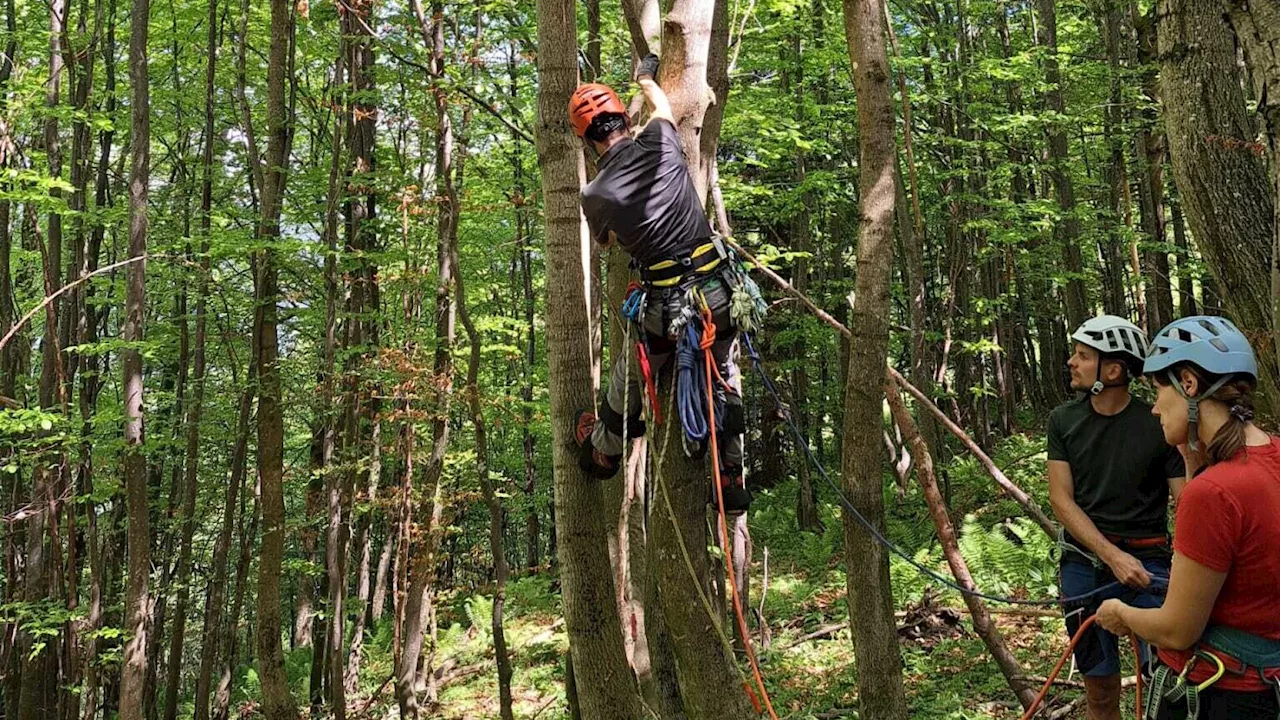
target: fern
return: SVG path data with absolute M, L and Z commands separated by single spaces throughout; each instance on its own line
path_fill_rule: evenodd
M 970 515 L 963 523 L 959 543 L 960 549 L 978 585 L 988 592 L 1000 594 L 1010 594 L 1020 590 L 1037 596 L 1053 592 L 1053 578 L 1050 541 L 1031 521 L 1022 518 L 987 528 L 983 527 Z
M 464 609 L 472 627 L 476 631 L 478 639 L 484 644 L 488 643 L 491 630 L 491 622 L 493 607 L 493 601 L 485 595 L 475 595 L 468 599 L 465 604 Z

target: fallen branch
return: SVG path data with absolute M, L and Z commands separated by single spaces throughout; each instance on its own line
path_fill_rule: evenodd
M 810 641 L 828 636 L 841 629 L 848 627 L 848 622 L 841 622 L 822 626 L 816 630 L 803 636 L 788 644 L 783 650 L 788 650 Z
M 352 714 L 351 719 L 355 720 L 364 716 L 369 710 L 376 700 L 395 678 L 395 674 L 391 673 L 388 677 L 367 699 L 363 705 Z
M 557 696 L 552 695 L 530 716 L 530 720 L 536 720 L 542 713 L 545 710 L 553 703 Z

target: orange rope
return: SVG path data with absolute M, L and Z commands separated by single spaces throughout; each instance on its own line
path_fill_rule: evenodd
M 713 376 L 728 388 L 715 365 L 711 348 L 715 343 L 716 329 L 712 316 L 704 301 L 703 314 L 703 334 L 700 344 L 704 354 L 708 407 L 708 422 L 714 484 L 717 496 L 721 538 L 727 562 L 726 566 L 737 626 L 747 654 L 755 682 L 771 720 L 778 720 L 763 681 L 749 632 L 745 621 L 740 597 L 738 593 L 732 559 L 732 550 L 728 534 L 719 459 L 713 388 Z M 744 687 L 757 712 L 761 711 L 759 700 L 744 681 Z
M 1085 633 L 1096 621 L 1096 614 L 1086 619 L 1081 625 L 1071 639 L 1065 651 L 1052 670 L 1033 702 L 1022 715 L 1021 720 L 1029 720 L 1036 715 L 1054 682 L 1077 645 L 1083 637 Z M 1137 637 L 1131 633 L 1130 638 L 1137 663 L 1137 706 L 1136 717 L 1141 718 L 1143 710 L 1142 697 L 1142 678 L 1141 657 Z

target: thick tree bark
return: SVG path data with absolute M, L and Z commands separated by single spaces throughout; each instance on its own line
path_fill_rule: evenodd
M 263 695 L 263 710 L 266 720 L 295 720 L 297 713 L 288 687 L 281 641 L 281 576 L 286 537 L 283 474 L 284 426 L 282 412 L 282 387 L 279 363 L 278 306 L 280 299 L 276 244 L 280 231 L 290 120 L 286 92 L 292 47 L 292 4 L 287 0 L 271 0 L 270 44 L 268 54 L 267 91 L 267 131 L 268 141 L 261 196 L 261 218 L 256 235 L 266 246 L 257 259 L 255 285 L 261 317 L 254 340 L 258 351 L 260 379 L 258 399 L 258 468 L 261 496 L 263 533 L 260 554 L 256 611 L 258 663 Z
M 1272 217 L 1273 233 L 1270 270 L 1271 312 L 1272 328 L 1280 328 L 1280 7 L 1274 3 L 1239 0 L 1222 0 L 1222 5 L 1229 23 L 1235 34 L 1237 44 L 1243 49 L 1253 90 L 1253 99 L 1257 101 L 1272 164 L 1273 180 L 1273 205 L 1276 214 Z M 1280 337 L 1272 332 L 1275 356 L 1280 359 Z
M 1066 127 L 1056 118 L 1046 129 L 1050 165 L 1049 170 L 1059 208 L 1064 217 L 1055 224 L 1055 238 L 1061 244 L 1063 269 L 1071 275 L 1064 289 L 1068 326 L 1077 327 L 1091 314 L 1091 307 L 1082 275 L 1083 269 L 1079 244 L 1080 222 L 1076 215 L 1075 189 L 1070 173 Z M 1037 44 L 1046 49 L 1045 80 L 1047 87 L 1044 97 L 1047 108 L 1061 118 L 1066 112 L 1062 80 L 1058 57 L 1056 10 L 1056 0 L 1036 0 L 1037 26 Z
M 894 117 L 882 28 L 881 4 L 873 0 L 843 0 L 844 22 L 858 104 L 860 160 L 859 167 L 860 218 L 857 257 L 856 294 L 851 325 L 852 339 L 845 394 L 843 469 L 844 489 L 854 506 L 871 522 L 883 528 L 883 456 L 878 429 L 883 426 L 883 384 L 866 380 L 883 375 L 888 349 L 889 290 L 893 253 L 892 240 L 895 164 Z M 905 720 L 907 712 L 890 586 L 888 554 L 846 511 L 844 526 L 849 613 L 859 669 L 858 680 L 862 716 L 879 720 Z
M 546 220 L 546 288 L 554 288 L 554 301 L 547 304 L 546 329 L 552 427 L 557 547 L 566 627 L 573 655 L 573 678 L 583 716 L 599 720 L 631 720 L 642 716 L 641 703 L 624 653 L 600 509 L 603 503 L 600 482 L 588 478 L 578 469 L 571 433 L 576 411 L 592 406 L 592 369 L 583 347 L 588 320 L 583 257 L 589 251 L 578 198 L 585 173 L 580 143 L 572 136 L 565 109 L 578 80 L 575 0 L 537 0 L 537 65 L 540 80 L 536 132 Z
M 1218 3 L 1189 0 L 1160 0 L 1157 11 L 1161 90 L 1173 172 L 1196 245 L 1219 287 L 1231 289 L 1224 299 L 1235 322 L 1251 338 L 1259 359 L 1260 385 L 1259 410 L 1267 415 L 1276 408 L 1277 358 L 1271 335 L 1273 331 L 1271 271 L 1275 225 L 1273 187 L 1262 154 L 1266 149 L 1255 144 L 1256 129 L 1238 80 L 1235 42 Z
M 128 265 L 123 339 L 130 344 L 122 352 L 121 362 L 124 397 L 125 485 L 129 519 L 128 540 L 129 556 L 125 629 L 128 639 L 124 653 L 120 703 L 120 720 L 143 720 L 149 619 L 152 601 L 149 594 L 150 564 L 149 510 L 147 500 L 147 462 L 143 452 L 143 367 L 139 345 L 143 338 L 145 311 L 145 259 Z M 150 0 L 136 0 L 132 7 L 129 64 L 131 95 L 131 138 L 132 158 L 129 183 L 129 253 L 132 258 L 144 257 L 147 251 L 147 204 L 150 179 L 150 106 L 147 47 Z

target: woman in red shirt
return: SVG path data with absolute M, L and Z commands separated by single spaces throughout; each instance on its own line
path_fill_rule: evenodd
M 1154 340 L 1143 370 L 1158 387 L 1153 413 L 1159 417 L 1166 441 L 1183 451 L 1190 480 L 1180 498 L 1176 514 L 1172 568 L 1165 604 L 1158 609 L 1139 609 L 1111 599 L 1100 606 L 1096 622 L 1115 634 L 1133 633 L 1159 647 L 1158 659 L 1168 670 L 1157 670 L 1149 718 L 1180 720 L 1190 715 L 1186 688 L 1205 687 L 1198 694 L 1200 717 L 1212 720 L 1242 718 L 1277 718 L 1280 708 L 1274 677 L 1280 676 L 1280 510 L 1280 442 L 1252 424 L 1257 365 L 1246 337 L 1226 318 L 1200 316 L 1181 319 L 1167 326 Z

